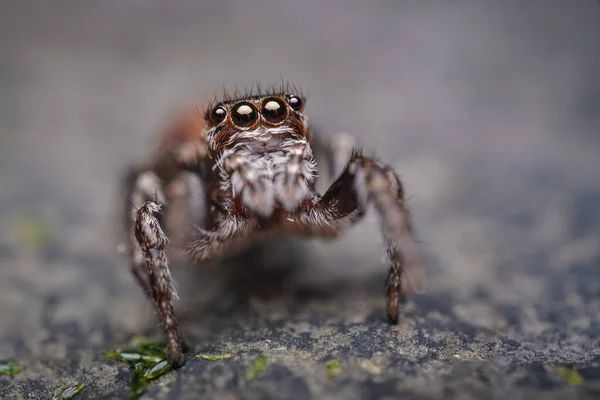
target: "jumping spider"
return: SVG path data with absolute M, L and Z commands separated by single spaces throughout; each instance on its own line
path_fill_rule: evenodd
M 338 135 L 327 145 L 318 137 L 314 137 L 305 114 L 305 98 L 288 86 L 225 98 L 203 110 L 197 109 L 184 113 L 163 135 L 150 162 L 130 175 L 128 181 L 127 218 L 129 251 L 133 275 L 154 303 L 167 341 L 170 360 L 175 368 L 183 364 L 183 339 L 171 304 L 177 295 L 170 271 L 166 247 L 169 242 L 165 230 L 171 238 L 180 235 L 185 245 L 187 258 L 196 262 L 206 262 L 253 241 L 273 239 L 285 235 L 321 237 L 335 237 L 360 220 L 369 204 L 373 204 L 380 218 L 390 267 L 387 279 L 387 318 L 392 323 L 397 323 L 400 304 L 407 294 L 420 289 L 422 278 L 419 257 L 406 207 L 402 184 L 397 175 L 390 167 L 362 154 L 361 150 L 354 149 L 354 142 L 348 135 Z M 317 176 L 316 156 L 320 151 L 329 161 L 329 175 L 333 182 L 322 196 L 315 191 Z M 185 215 L 173 229 L 167 220 L 167 207 L 174 208 L 178 204 L 185 209 Z

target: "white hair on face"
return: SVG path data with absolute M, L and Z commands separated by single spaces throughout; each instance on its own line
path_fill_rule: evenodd
M 214 167 L 218 172 L 222 182 L 221 190 L 230 191 L 233 197 L 239 196 L 243 205 L 263 216 L 270 216 L 277 201 L 287 210 L 292 211 L 297 208 L 310 193 L 310 186 L 316 178 L 316 164 L 310 147 L 305 138 L 294 138 L 284 140 L 278 148 L 274 150 L 257 153 L 252 150 L 250 141 L 266 142 L 279 135 L 291 133 L 289 125 L 271 128 L 261 128 L 256 130 L 236 132 L 231 138 L 234 145 L 226 149 L 218 156 Z

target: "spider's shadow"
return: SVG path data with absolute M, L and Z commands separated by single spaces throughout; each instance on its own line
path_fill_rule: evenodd
M 226 290 L 231 291 L 242 301 L 255 297 L 265 300 L 272 300 L 287 293 L 295 278 L 306 266 L 305 248 L 303 244 L 295 241 L 282 241 L 275 243 L 261 243 L 248 248 L 226 260 L 222 271 L 226 284 Z
M 279 241 L 275 243 L 259 243 L 235 253 L 223 257 L 208 265 L 203 266 L 191 265 L 186 265 L 186 286 L 194 285 L 194 290 L 186 289 L 182 295 L 183 308 L 179 313 L 181 320 L 192 319 L 197 320 L 200 315 L 223 315 L 246 311 L 253 299 L 269 302 L 293 296 L 297 289 L 296 279 L 308 270 L 307 265 L 308 261 L 306 256 L 307 244 L 292 239 Z M 204 289 L 212 293 L 207 296 L 203 296 L 198 292 Z
M 220 259 L 211 265 L 203 266 L 186 266 L 186 289 L 181 291 L 181 308 L 177 311 L 181 321 L 197 321 L 205 317 L 237 314 L 244 315 L 248 313 L 254 300 L 266 303 L 282 303 L 300 305 L 314 300 L 321 301 L 343 301 L 344 298 L 357 293 L 381 296 L 383 302 L 385 290 L 385 270 L 369 279 L 354 279 L 341 277 L 333 282 L 324 283 L 311 276 L 317 270 L 312 263 L 316 261 L 310 256 L 310 244 L 299 239 L 284 239 L 277 242 L 261 243 Z M 208 290 L 210 294 L 201 294 L 202 290 Z

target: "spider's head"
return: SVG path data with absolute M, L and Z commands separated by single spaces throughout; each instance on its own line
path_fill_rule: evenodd
M 223 101 L 208 108 L 205 115 L 207 126 L 206 136 L 212 158 L 216 160 L 214 170 L 219 175 L 220 189 L 236 200 L 234 204 L 240 204 L 258 214 L 268 217 L 279 207 L 291 212 L 297 209 L 305 200 L 310 198 L 316 177 L 316 166 L 310 145 L 310 130 L 304 112 L 305 100 L 303 96 L 282 91 L 256 95 L 248 95 Z
M 304 113 L 305 98 L 300 95 L 283 92 L 260 95 L 249 95 L 223 101 L 209 107 L 204 114 L 207 122 L 207 137 L 212 152 L 218 152 L 242 143 L 259 152 L 268 152 L 276 149 L 287 139 L 304 139 L 310 142 L 310 130 L 308 126 L 308 121 Z

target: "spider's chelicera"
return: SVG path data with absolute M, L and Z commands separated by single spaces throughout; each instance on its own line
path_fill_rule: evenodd
M 362 218 L 368 205 L 372 203 L 380 217 L 389 265 L 387 281 L 387 319 L 393 323 L 397 322 L 400 304 L 407 294 L 420 289 L 423 278 L 418 254 L 405 202 L 402 184 L 397 175 L 390 167 L 362 154 L 348 135 L 337 135 L 327 144 L 312 131 L 304 111 L 306 103 L 304 97 L 291 91 L 289 86 L 280 90 L 270 90 L 266 93 L 252 93 L 235 98 L 228 98 L 201 111 L 187 112 L 163 135 L 156 152 L 148 164 L 136 170 L 128 179 L 127 218 L 132 272 L 149 297 L 153 300 L 167 341 L 169 356 L 175 368 L 183 364 L 182 335 L 178 327 L 172 304 L 177 295 L 170 271 L 166 247 L 170 237 L 184 233 L 183 237 L 189 258 L 197 262 L 206 262 L 252 241 L 289 235 L 320 237 L 337 236 Z M 317 168 L 315 156 L 319 151 L 329 158 L 329 175 L 333 182 L 323 195 L 316 192 Z M 185 203 L 186 213 L 185 225 L 168 230 L 167 209 Z M 183 184 L 186 190 L 174 190 Z

